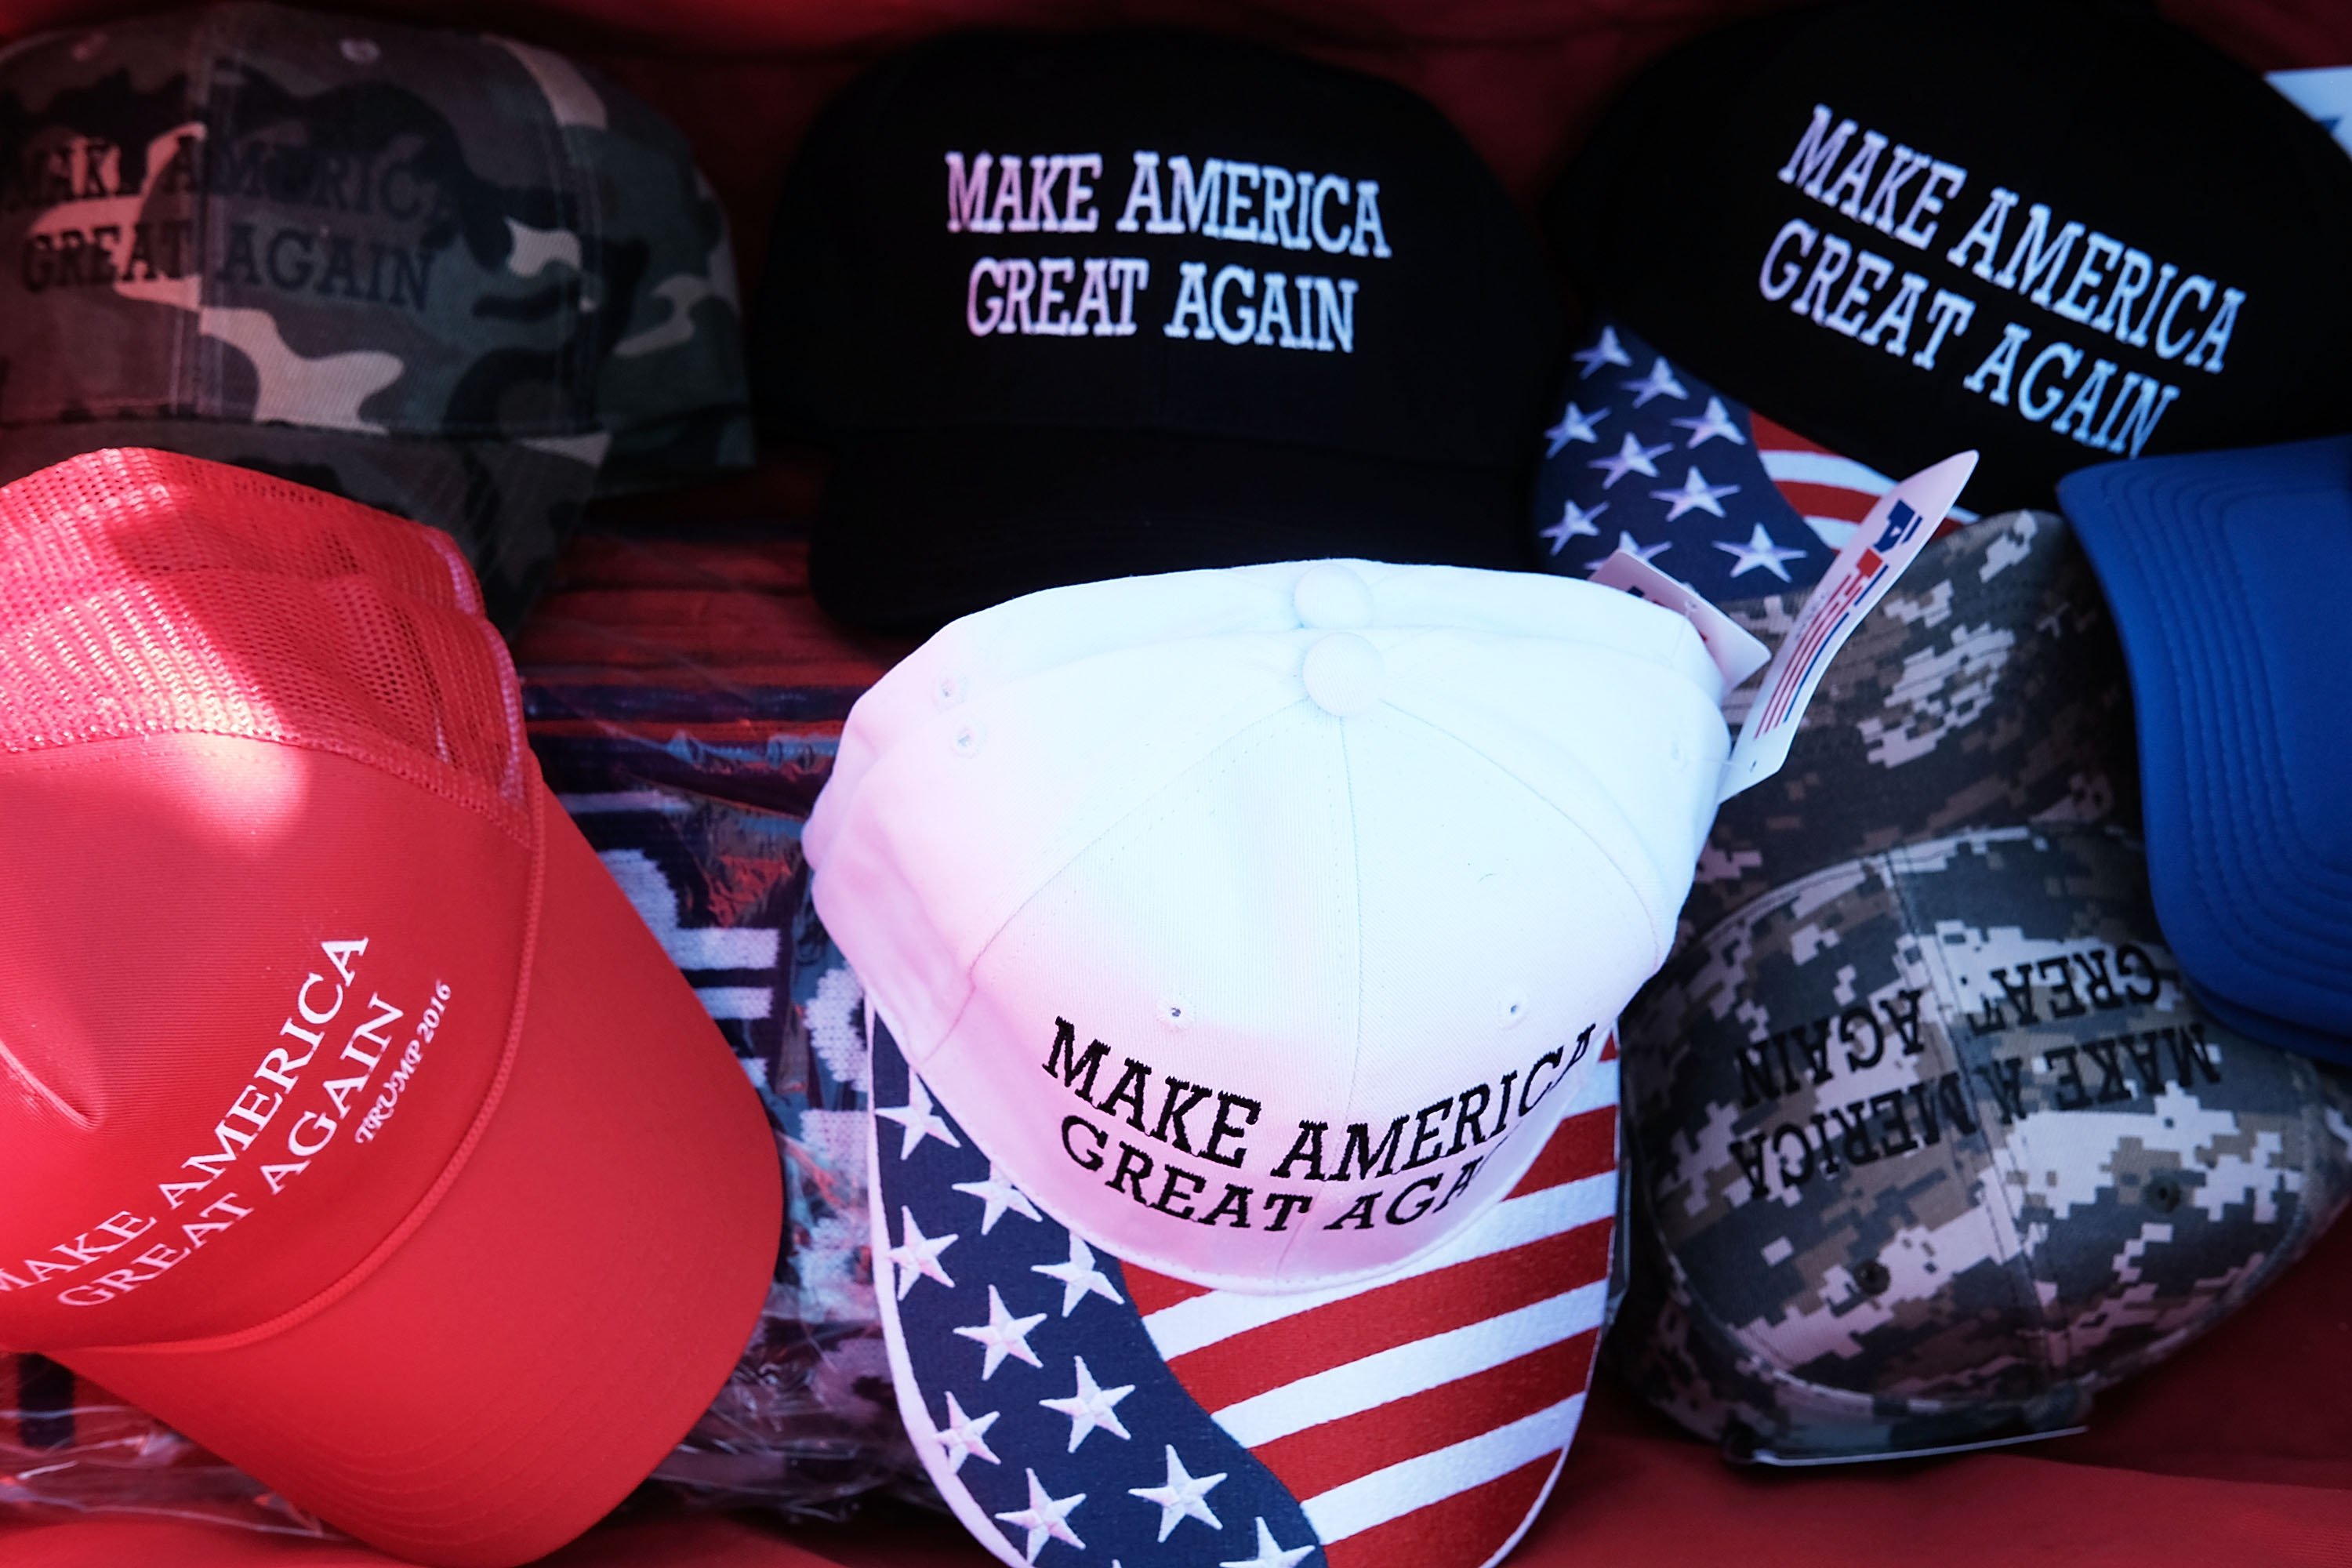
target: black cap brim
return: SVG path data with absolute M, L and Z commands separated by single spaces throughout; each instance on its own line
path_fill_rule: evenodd
M 1517 526 L 1523 506 L 1517 477 L 1485 468 L 1393 461 L 1292 446 L 1152 432 L 963 427 L 866 433 L 840 441 L 811 553 L 812 591 L 829 614 L 861 626 L 922 636 L 957 616 L 1046 587 L 1130 575 L 1341 555 L 1398 562 L 1522 569 L 1528 564 Z

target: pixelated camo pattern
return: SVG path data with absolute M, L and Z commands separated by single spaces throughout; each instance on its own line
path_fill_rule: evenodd
M 2138 816 L 2129 691 L 2118 641 L 2087 560 L 2059 515 L 2021 510 L 1984 519 L 1929 546 L 1834 658 L 1801 722 L 1801 736 L 1782 771 L 1727 803 L 1718 816 L 1682 919 L 1685 937 L 1766 891 L 1829 864 L 1973 826 L 2022 823 L 2113 822 L 2137 829 Z M 1771 647 L 1786 638 L 1808 590 L 1724 603 L 1722 608 Z M 1736 729 L 1759 683 L 1751 682 L 1727 705 Z
M 1628 1018 L 1625 1088 L 1641 1163 L 1636 1226 L 1643 1249 L 1614 1351 L 1644 1395 L 1738 1455 L 1856 1457 L 1983 1440 L 2078 1421 L 2093 1393 L 2173 1352 L 2277 1274 L 2318 1235 L 2352 1191 L 2352 1086 L 2310 1060 L 2242 1040 L 2189 1001 L 2154 926 L 2138 849 L 2106 829 L 2018 827 L 1964 834 L 1824 868 L 1746 906 L 1685 948 Z
M 750 462 L 736 283 L 724 216 L 677 132 L 634 99 L 553 51 L 493 37 L 425 30 L 260 4 L 224 4 L 26 39 L 0 52 L 0 481 L 96 446 L 152 445 L 270 469 L 449 530 L 467 546 L 497 611 L 525 598 L 587 495 Z
M 1652 1401 L 1736 1454 L 1793 1460 L 1921 1450 L 2046 1430 L 2080 1420 L 2094 1392 L 2172 1352 L 2279 1270 L 2317 1234 L 2345 1198 L 2347 1162 L 2345 1080 L 2222 1029 L 2183 995 L 2153 919 L 2138 849 L 2129 694 L 2118 643 L 2084 554 L 2054 514 L 2017 511 L 1978 521 L 1930 547 L 1830 667 L 1783 773 L 1723 805 L 1685 910 L 1676 953 L 1623 1020 L 1624 1079 L 1636 1211 L 1633 1281 L 1610 1354 Z M 1795 592 L 1723 606 L 1769 643 L 1785 637 L 1804 596 Z

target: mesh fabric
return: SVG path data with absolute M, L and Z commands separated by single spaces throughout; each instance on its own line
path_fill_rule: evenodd
M 108 453 L 59 465 L 0 490 L 0 754 L 146 735 L 196 733 L 240 737 L 331 752 L 375 767 L 489 817 L 521 842 L 530 839 L 530 773 L 514 669 L 452 552 L 429 530 L 239 469 L 145 453 Z
M 0 579 L 27 578 L 61 585 L 119 577 L 157 578 L 205 569 L 250 570 L 303 578 L 361 574 L 433 604 L 472 612 L 482 609 L 478 587 L 456 542 L 446 535 L 332 495 L 237 467 L 145 448 L 116 448 L 87 453 L 0 489 Z

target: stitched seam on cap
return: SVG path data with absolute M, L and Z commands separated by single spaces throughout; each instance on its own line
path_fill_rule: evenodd
M 2046 1382 L 2058 1370 L 2049 1352 L 2060 1333 L 2032 1288 L 2032 1264 L 2030 1248 L 2023 1247 L 2014 1256 L 2001 1259 L 2001 1270 L 2025 1322 L 2034 1326 Z M 1908 886 L 1898 881 L 1893 857 L 1921 846 L 1908 845 L 1868 858 L 1877 861 L 1889 889 L 1903 910 L 1905 923 L 1915 935 L 1922 931 L 1921 916 Z M 1979 1101 L 1979 1135 L 1984 1142 L 1988 1169 L 2003 1176 L 2025 1174 L 2021 1163 L 2002 1157 L 2010 1142 L 1996 1143 Z M 2027 1231 L 2007 1180 L 1976 1184 L 1992 1190 L 1985 1203 L 2000 1202 L 2011 1232 L 2022 1244 Z M 1939 943 L 1921 942 L 1923 962 L 1939 972 L 1945 994 L 1958 1001 L 1958 985 Z M 1952 836 L 1981 846 L 1991 832 L 2030 838 L 2039 836 L 2032 829 L 1981 829 Z M 2007 1403 L 1979 1393 L 1967 1396 L 1968 1403 Z M 2069 1338 L 2067 1372 L 2071 1380 L 2073 1346 Z M 2021 1102 L 2018 1120 L 2021 1125 L 2028 1114 Z M 1993 1058 L 1989 1047 L 1985 1054 L 1989 1064 Z
M 968 979 L 999 947 L 1005 934 L 1041 897 L 1103 842 L 1141 819 L 1148 809 L 1156 813 L 1137 826 L 1138 833 L 1155 827 L 1177 809 L 1180 803 L 1168 797 L 1181 785 L 1231 772 L 1253 751 L 1271 742 L 1272 736 L 1253 734 L 1294 713 L 1297 702 L 1285 704 L 1244 726 L 1073 850 L 1010 910 L 992 933 L 975 948 L 970 964 L 958 964 Z M 943 1029 L 942 1039 L 957 1032 L 979 991 L 977 984 L 968 984 L 966 997 Z M 1012 957 L 1024 952 L 1032 938 L 1025 935 L 1003 948 L 1003 956 Z M 1234 753 L 1213 764 L 1210 760 L 1230 748 Z M 1123 850 L 1114 850 L 1106 865 L 1113 864 Z
M 603 269 L 598 233 L 588 220 L 590 204 L 583 189 L 574 188 L 571 176 L 574 173 L 566 155 L 565 134 L 553 101 L 534 73 L 525 69 L 540 100 L 546 103 L 545 117 L 535 116 L 531 127 L 550 183 L 559 194 L 559 221 L 568 216 L 581 244 L 582 262 L 578 290 L 560 319 L 563 335 L 550 363 L 549 384 L 558 407 L 566 411 L 554 422 L 568 434 L 577 430 L 576 414 L 581 406 L 588 368 L 594 357 L 583 331 L 580 306 L 588 288 L 591 267 L 601 279 Z M 581 384 L 565 385 L 566 357 L 572 357 L 572 379 Z M 578 350 L 576 356 L 566 356 L 565 347 Z M 491 47 L 473 39 L 474 46 L 486 49 Z M 571 206 L 569 215 L 560 209 Z
M 1649 908 L 1638 884 L 1616 856 L 1590 830 L 1546 794 L 1515 771 L 1465 738 L 1391 701 L 1386 705 L 1399 716 L 1424 729 L 1482 761 L 1525 791 L 1574 831 L 1606 863 L 1617 872 L 1649 930 L 1653 950 L 1648 973 L 1654 974 L 1669 956 L 1672 934 L 1671 921 L 1662 933 L 1658 912 Z M 1579 770 L 1595 795 L 1616 810 L 1615 804 L 1586 768 Z M 1616 813 L 1627 837 L 1639 841 L 1643 837 L 1624 821 L 1622 810 Z
M 1365 937 L 1362 845 L 1360 818 L 1355 800 L 1346 721 L 1340 721 L 1338 736 L 1342 789 L 1348 815 L 1348 838 L 1355 852 L 1349 857 L 1354 910 L 1353 923 L 1356 954 L 1356 971 L 1350 994 L 1355 1015 L 1348 1086 L 1341 1102 L 1352 1121 L 1365 1056 Z M 1272 1268 L 1272 1278 L 1281 1279 L 1297 1247 L 1309 1233 L 1303 1224 L 1281 1250 Z M 1437 1233 L 1441 1240 L 1460 1233 L 1459 1228 Z
M 2301 943 L 2307 941 L 2312 910 L 2293 891 L 2278 900 L 2259 871 L 2249 871 L 2230 849 L 2247 847 L 2255 860 L 2263 859 L 2263 840 L 2311 874 L 2327 864 L 2307 843 L 2283 782 L 2255 762 L 2269 763 L 2280 752 L 2276 695 L 2257 667 L 2252 673 L 2252 700 L 2233 689 L 2250 674 L 2207 657 L 2208 639 L 2156 632 L 2158 650 L 2172 668 L 2179 707 L 2200 720 L 2200 734 L 2183 741 L 2217 757 L 2229 780 L 2191 765 L 2200 797 L 2190 811 L 2192 844 L 2200 826 L 2210 852 L 2189 857 L 2190 877 L 2202 888 L 2213 886 L 2207 906 L 2232 916 L 2213 921 L 2216 937 L 2242 961 L 2275 976 L 2284 968 L 2297 986 L 2310 986 L 2330 969 L 2298 952 L 2285 953 L 2242 928 L 2249 912 Z M 2135 537 L 2128 542 L 2152 595 L 2167 601 L 2158 621 L 2164 627 L 2215 617 L 2226 618 L 2233 643 L 2259 655 L 2262 643 L 2245 606 L 2250 598 L 2240 558 L 2194 531 L 2164 544 L 2163 551 L 2195 550 L 2202 573 L 2229 574 L 2231 592 L 2200 594 L 2184 588 L 2156 559 L 2161 550 Z M 2251 805 L 2263 826 L 2255 829 L 2227 805 L 2230 795 Z M 2223 504 L 2246 499 L 2242 489 L 2223 492 Z M 2218 812 L 2210 808 L 2217 795 L 2224 797 Z
M 184 413 L 177 397 L 185 377 L 186 395 L 184 413 L 210 422 L 235 423 L 222 418 L 227 354 L 213 355 L 213 374 L 207 377 L 203 345 L 203 314 L 215 290 L 207 261 L 217 203 L 208 172 L 227 157 L 227 149 L 215 145 L 214 134 L 219 129 L 213 107 L 218 87 L 215 68 L 244 41 L 236 25 L 243 13 L 229 5 L 205 12 L 197 23 L 190 83 L 190 109 L 202 132 L 201 144 L 204 165 L 190 194 L 195 213 L 191 237 L 194 249 L 192 267 L 195 279 L 195 311 L 174 314 L 171 372 L 173 401 L 167 412 L 176 417 Z M 148 171 L 151 184 L 157 171 Z

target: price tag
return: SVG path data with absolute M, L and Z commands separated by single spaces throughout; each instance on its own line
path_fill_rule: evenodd
M 1773 656 L 1763 683 L 1724 768 L 1717 801 L 1729 798 L 1778 772 L 1787 759 L 1805 708 L 1837 652 L 1936 533 L 1978 462 L 1973 450 L 1953 456 L 1897 483 L 1878 500 L 1856 529 L 1800 612 L 1792 628 Z

